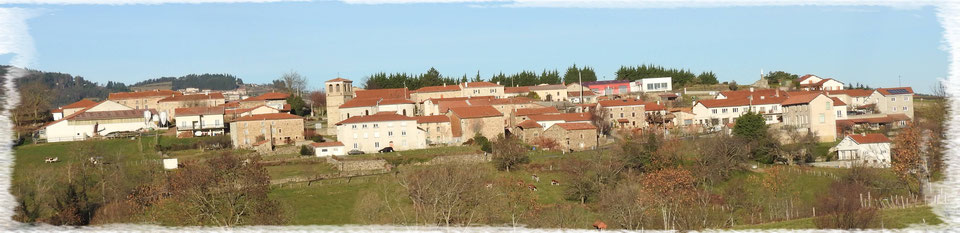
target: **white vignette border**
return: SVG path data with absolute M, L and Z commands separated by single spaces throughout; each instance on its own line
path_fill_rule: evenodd
M 942 42 L 948 53 L 948 78 L 941 81 L 950 96 L 960 96 L 960 1 L 829 1 L 825 0 L 803 1 L 771 1 L 719 0 L 715 1 L 697 0 L 687 1 L 683 0 L 619 1 L 531 0 L 506 1 L 502 0 L 342 0 L 350 4 L 464 3 L 494 3 L 493 7 L 509 7 L 654 8 L 749 6 L 796 6 L 803 5 L 842 6 L 861 5 L 906 8 L 933 6 L 937 8 L 937 17 L 944 30 Z M 10 190 L 14 159 L 11 140 L 0 140 L 0 189 L 4 190 L 0 195 L 0 231 L 17 232 L 48 232 L 52 231 L 69 232 L 97 231 L 114 232 L 170 232 L 193 231 L 220 232 L 252 232 L 275 231 L 303 232 L 312 231 L 341 232 L 556 232 L 596 232 L 593 230 L 581 230 L 537 229 L 502 227 L 454 227 L 450 228 L 418 226 L 254 226 L 231 228 L 205 227 L 166 227 L 154 225 L 117 224 L 83 227 L 68 227 L 44 225 L 33 226 L 12 220 L 16 202 Z M 934 184 L 931 191 L 946 193 L 946 198 L 938 204 L 932 206 L 934 211 L 945 223 L 935 226 L 915 226 L 906 229 L 892 230 L 866 230 L 881 232 L 954 231 L 953 227 L 960 227 L 960 196 L 950 195 L 960 193 L 960 147 L 960 115 L 956 111 L 960 106 L 960 101 L 949 97 L 950 110 L 947 125 L 948 130 L 945 158 L 946 167 L 944 180 Z M 0 55 L 14 54 L 8 64 L 17 67 L 30 67 L 35 61 L 35 50 L 27 20 L 38 15 L 36 10 L 23 8 L 0 8 Z M 139 4 L 190 3 L 281 2 L 285 0 L 136 0 L 130 1 L 114 0 L 0 0 L 0 4 L 99 4 L 116 5 Z M 0 113 L 0 138 L 11 138 L 12 124 L 9 110 L 19 103 L 19 94 L 14 87 L 14 80 L 26 74 L 23 69 L 13 68 L 6 73 L 3 85 L 6 94 L 2 102 L 6 108 Z M 785 230 L 745 230 L 740 232 L 780 232 Z M 821 230 L 792 230 L 792 232 L 812 232 Z

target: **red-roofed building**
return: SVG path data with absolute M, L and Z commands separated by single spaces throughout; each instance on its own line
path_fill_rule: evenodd
M 385 89 L 378 89 L 360 90 L 356 90 L 354 98 L 358 98 L 389 99 L 410 99 L 411 91 L 406 88 L 389 88 Z
M 782 115 L 784 125 L 791 126 L 799 132 L 812 132 L 822 142 L 833 142 L 836 138 L 836 126 L 837 114 L 835 111 L 834 100 L 821 93 L 814 94 L 792 95 L 781 104 L 783 112 Z
M 528 86 L 520 86 L 518 87 L 505 87 L 504 90 L 505 94 L 504 95 L 505 97 L 509 97 L 524 96 L 529 94 L 530 90 Z
M 74 141 L 83 140 L 93 137 L 108 136 L 116 132 L 130 132 L 149 129 L 157 129 L 160 122 L 156 110 L 152 109 L 134 109 L 111 100 L 107 100 L 81 109 L 52 122 L 46 123 L 39 128 L 38 133 L 40 138 L 49 142 Z
M 152 91 L 124 92 L 110 93 L 107 99 L 129 107 L 135 109 L 155 109 L 159 108 L 158 101 L 165 98 L 183 94 L 181 92 L 168 90 L 153 90 Z
M 870 134 L 852 134 L 848 135 L 836 146 L 833 149 L 837 151 L 839 161 L 844 161 L 847 166 L 859 165 L 862 166 L 888 168 L 891 164 L 891 140 L 883 134 L 872 133 Z
M 638 99 L 614 99 L 612 100 L 602 100 L 598 101 L 598 108 L 606 117 L 608 122 L 613 126 L 627 129 L 642 128 L 647 126 L 645 106 L 646 103 Z
M 890 114 L 895 114 L 899 113 L 907 115 L 912 119 L 914 118 L 913 91 L 911 87 L 895 87 L 893 88 L 878 88 L 871 94 L 870 98 L 876 105 L 876 109 L 879 113 Z
M 254 143 L 267 139 L 271 145 L 275 145 L 294 144 L 304 140 L 304 119 L 295 115 L 284 113 L 269 113 L 244 116 L 234 119 L 230 124 L 230 134 L 235 148 L 252 148 Z
M 224 134 L 227 126 L 224 118 L 225 114 L 225 110 L 223 106 L 216 106 L 214 107 L 202 107 L 176 108 L 175 111 L 178 114 L 174 118 L 177 130 L 177 137 L 183 137 L 206 136 L 212 136 Z
M 406 116 L 415 116 L 415 102 L 407 99 L 390 99 L 368 98 L 354 98 L 341 105 L 339 108 L 340 119 L 347 119 L 356 116 L 371 115 L 383 112 L 390 112 Z
M 187 95 L 179 95 L 165 98 L 158 101 L 159 107 L 156 109 L 161 112 L 166 112 L 169 120 L 173 120 L 177 114 L 176 109 L 180 108 L 203 107 L 212 107 L 225 104 L 225 98 L 223 94 L 218 92 L 213 93 Z
M 417 123 L 418 127 L 425 132 L 425 140 L 428 145 L 449 144 L 455 143 L 455 139 L 453 137 L 451 121 L 449 116 L 443 115 L 435 115 L 431 116 L 416 116 Z
M 593 149 L 597 146 L 597 127 L 589 123 L 584 123 L 560 123 L 554 124 L 543 132 L 542 137 L 555 141 L 559 144 L 560 149 L 564 151 L 579 151 Z
M 430 99 L 443 98 L 447 98 L 462 97 L 463 93 L 459 85 L 449 85 L 445 84 L 440 86 L 433 86 L 423 87 L 413 92 L 413 96 L 414 100 L 418 103 L 422 103 L 426 100 Z
M 870 101 L 870 97 L 874 90 L 854 89 L 846 89 L 844 90 L 836 90 L 826 91 L 826 94 L 831 97 L 836 97 L 838 98 L 848 105 L 849 108 L 853 108 L 873 103 Z
M 67 116 L 77 112 L 77 111 L 97 105 L 98 103 L 94 101 L 86 99 L 82 99 L 82 100 L 63 106 L 50 112 L 53 114 L 53 120 L 59 120 L 65 116 Z
M 459 137 L 462 143 L 476 134 L 480 134 L 491 140 L 495 140 L 499 134 L 503 134 L 506 126 L 503 113 L 491 106 L 487 105 L 485 106 L 452 107 L 447 114 L 451 119 L 451 129 L 453 137 Z
M 286 99 L 291 95 L 287 93 L 269 92 L 261 95 L 247 98 L 240 101 L 239 108 L 251 108 L 263 105 L 269 106 L 276 109 L 284 109 L 284 105 L 287 104 Z
M 498 84 L 487 82 L 466 82 L 459 85 L 462 91 L 462 96 L 465 97 L 488 96 L 494 96 L 497 98 L 503 97 L 505 93 L 504 90 L 504 86 Z
M 397 151 L 426 148 L 425 131 L 418 128 L 417 118 L 400 115 L 390 112 L 363 116 L 353 116 L 336 124 L 337 128 L 337 136 L 339 141 L 344 143 L 346 150 L 357 150 L 369 153 L 374 153 L 387 147 L 391 147 Z
M 836 80 L 828 78 L 829 79 L 821 79 L 820 81 L 814 82 L 801 83 L 799 86 L 801 89 L 811 91 L 816 91 L 839 90 L 843 90 L 844 88 L 843 83 Z M 808 80 L 812 80 L 809 77 Z
M 317 157 L 336 156 L 341 156 L 346 155 L 347 152 L 343 143 L 341 142 L 322 142 L 318 143 L 311 143 L 310 145 L 314 150 L 314 152 Z
M 586 82 L 582 83 L 583 86 L 593 91 L 599 95 L 621 95 L 629 93 L 631 90 L 631 82 L 628 80 L 607 80 L 603 81 Z

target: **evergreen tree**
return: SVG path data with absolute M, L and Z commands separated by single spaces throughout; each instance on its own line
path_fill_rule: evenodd
M 747 113 L 740 116 L 736 121 L 733 131 L 733 133 L 735 136 L 743 138 L 749 141 L 758 141 L 766 138 L 766 134 L 767 128 L 765 120 L 761 114 L 748 111 Z

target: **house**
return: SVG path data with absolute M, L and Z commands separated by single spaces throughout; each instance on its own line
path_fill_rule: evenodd
M 290 106 L 285 100 L 291 95 L 287 93 L 269 92 L 256 96 L 247 98 L 240 101 L 239 108 L 250 108 L 262 105 L 270 106 L 270 107 L 281 110 L 283 112 L 290 112 Z
M 828 79 L 822 79 L 816 82 L 810 82 L 812 79 L 807 78 L 808 82 L 806 83 L 802 83 L 798 86 L 803 90 L 812 91 L 818 91 L 839 90 L 843 90 L 845 85 L 841 82 L 834 79 L 826 78 Z
M 520 86 L 518 87 L 505 87 L 504 89 L 504 93 L 503 97 L 511 97 L 526 96 L 531 92 L 528 86 Z
M 493 107 L 489 105 L 485 106 L 451 107 L 447 114 L 450 118 L 451 122 L 452 136 L 460 139 L 455 142 L 463 142 L 479 134 L 491 140 L 495 140 L 499 134 L 503 134 L 506 126 L 504 118 L 504 114 Z
M 487 82 L 467 82 L 459 84 L 461 89 L 463 97 L 488 96 L 493 96 L 496 98 L 502 98 L 504 94 L 504 86 L 498 84 Z
M 673 115 L 673 121 L 674 126 L 689 126 L 695 124 L 696 116 L 693 112 L 692 107 L 688 107 L 684 108 L 672 108 L 668 110 L 670 115 Z
M 421 149 L 426 147 L 426 133 L 422 130 L 418 128 L 417 119 L 413 117 L 396 114 L 392 112 L 385 112 L 372 115 L 354 116 L 337 123 L 337 139 L 344 144 L 347 150 L 357 150 L 369 153 L 374 153 L 387 147 L 391 147 L 397 151 L 417 149 Z
M 394 99 L 372 98 L 354 98 L 339 106 L 340 119 L 348 119 L 353 116 L 360 116 L 371 115 L 383 112 L 392 112 L 396 114 L 407 116 L 411 116 L 415 115 L 415 102 L 407 99 Z
M 304 119 L 298 116 L 286 113 L 270 113 L 266 114 L 249 115 L 237 118 L 230 122 L 230 132 L 231 139 L 235 148 L 251 148 L 255 146 L 254 144 L 261 144 L 265 141 L 271 145 L 277 145 L 292 144 L 304 140 Z
M 150 90 L 152 91 L 125 92 L 110 93 L 107 99 L 134 109 L 158 109 L 159 105 L 158 101 L 165 98 L 180 95 L 183 93 L 169 90 Z
M 177 136 L 180 137 L 207 136 L 215 136 L 225 133 L 226 125 L 224 117 L 225 111 L 223 106 L 217 106 L 213 107 L 200 107 L 180 108 L 174 109 L 177 113 L 174 119 L 177 127 Z
M 635 87 L 634 91 L 645 92 L 666 92 L 672 90 L 672 77 L 657 77 L 655 78 L 645 78 L 637 80 L 634 82 Z
M 914 120 L 914 106 L 912 97 L 914 93 L 911 87 L 896 87 L 894 88 L 879 88 L 874 91 L 869 98 L 876 104 L 876 109 L 879 113 L 892 114 L 902 113 Z
M 318 143 L 312 143 L 310 144 L 314 151 L 316 157 L 337 156 L 342 156 L 347 154 L 344 144 L 341 142 L 322 142 Z
M 835 97 L 831 97 L 829 98 L 833 101 L 834 111 L 836 114 L 836 119 L 840 120 L 845 119 L 847 119 L 848 115 L 848 107 L 846 103 L 839 98 Z
M 415 116 L 417 123 L 417 127 L 425 132 L 425 138 L 427 145 L 452 144 L 456 142 L 452 135 L 452 131 L 450 117 L 443 115 L 434 115 L 432 116 Z
M 516 135 L 522 141 L 526 143 L 532 143 L 541 136 L 544 129 L 544 127 L 540 124 L 534 120 L 527 120 L 517 124 L 517 125 L 511 128 L 512 135 Z
M 810 132 L 814 134 L 820 142 L 831 142 L 836 140 L 836 114 L 834 111 L 834 104 L 832 99 L 821 93 L 814 94 L 792 95 L 782 102 L 782 115 L 784 125 L 792 127 L 801 132 Z
M 85 99 L 63 106 L 57 109 L 51 111 L 54 121 L 62 119 L 65 116 L 67 116 L 77 112 L 78 111 L 97 105 L 98 103 L 94 101 Z
M 756 95 L 743 95 L 727 93 L 728 97 L 721 99 L 708 99 L 697 101 L 692 108 L 692 112 L 695 116 L 694 123 L 705 126 L 715 127 L 724 125 L 734 122 L 738 117 L 751 111 L 762 114 L 767 124 L 780 123 L 779 119 L 782 112 L 781 103 L 789 97 L 783 96 L 772 96 L 760 94 Z
M 561 112 L 554 107 L 544 107 L 540 108 L 520 108 L 516 109 L 512 114 L 513 118 L 512 122 L 516 122 L 519 123 L 524 121 L 529 120 L 529 116 L 534 115 L 543 115 L 560 114 Z
M 559 144 L 561 150 L 566 151 L 581 151 L 596 148 L 598 139 L 597 127 L 589 123 L 559 123 L 555 124 L 543 131 L 542 136 L 543 137 L 554 140 Z
M 527 87 L 530 91 L 536 93 L 539 97 L 541 101 L 566 101 L 568 98 L 567 86 L 560 84 L 554 84 L 550 85 L 546 84 L 542 84 L 540 85 Z
M 448 98 L 461 97 L 463 96 L 463 92 L 459 85 L 450 85 L 444 84 L 440 86 L 433 86 L 423 87 L 413 92 L 413 96 L 416 103 L 422 103 L 427 100 L 430 99 Z
M 851 134 L 846 136 L 833 150 L 837 151 L 839 161 L 847 161 L 847 166 L 860 165 L 870 167 L 874 167 L 887 168 L 891 166 L 891 140 L 883 134 L 872 133 L 870 134 Z
M 592 123 L 592 115 L 589 113 L 561 113 L 559 114 L 553 114 L 531 115 L 528 116 L 529 119 L 541 125 L 545 129 L 550 128 L 553 124 L 564 123 Z
M 212 107 L 225 104 L 225 98 L 222 93 L 214 92 L 215 93 L 210 93 L 186 95 L 181 95 L 173 96 L 158 100 L 158 106 L 157 110 L 160 112 L 166 112 L 169 120 L 173 120 L 176 115 L 176 109 L 180 108 L 203 107 Z
M 848 109 L 852 110 L 854 108 L 873 103 L 870 98 L 871 94 L 873 94 L 874 90 L 856 89 L 846 89 L 842 90 L 834 90 L 826 91 L 826 94 L 831 97 L 836 97 L 848 105 Z
M 589 103 L 597 103 L 597 94 L 590 90 L 591 89 L 587 89 L 583 91 L 568 91 L 567 96 L 568 100 L 574 104 Z
M 131 132 L 154 129 L 158 128 L 160 118 L 155 109 L 134 109 L 111 100 L 107 100 L 77 111 L 58 120 L 53 121 L 43 125 L 39 128 L 38 133 L 41 139 L 45 139 L 48 142 L 56 142 L 84 140 L 91 137 L 106 136 L 115 132 Z
M 220 106 L 225 108 L 224 115 L 224 121 L 232 121 L 233 119 L 245 116 L 262 114 L 277 113 L 282 113 L 279 109 L 274 108 L 264 105 L 254 107 L 250 108 L 236 109 L 226 109 L 226 106 Z
M 846 119 L 838 119 L 837 122 L 838 133 L 841 134 L 852 133 L 856 130 L 880 130 L 886 127 L 893 129 L 905 127 L 911 119 L 904 114 L 872 114 L 868 115 L 858 115 L 850 116 Z
M 420 114 L 425 116 L 436 115 L 445 115 L 450 107 L 459 107 L 490 104 L 488 100 L 495 98 L 492 96 L 479 96 L 475 97 L 463 97 L 447 98 L 427 99 L 422 103 L 421 112 Z
M 600 95 L 620 95 L 629 93 L 631 90 L 631 82 L 627 80 L 608 80 L 604 81 L 585 82 L 581 84 Z
M 647 124 L 645 117 L 645 104 L 642 100 L 636 99 L 616 99 L 614 100 L 604 100 L 598 101 L 598 109 L 600 109 L 604 115 L 608 116 L 608 120 L 611 125 L 621 128 L 644 128 Z

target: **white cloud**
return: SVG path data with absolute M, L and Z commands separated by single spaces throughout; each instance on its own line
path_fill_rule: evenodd
M 35 50 L 33 40 L 28 31 L 27 19 L 37 16 L 39 11 L 35 10 L 20 8 L 0 8 L 0 54 L 16 54 L 9 63 L 11 65 L 25 67 L 32 65 L 34 61 Z

